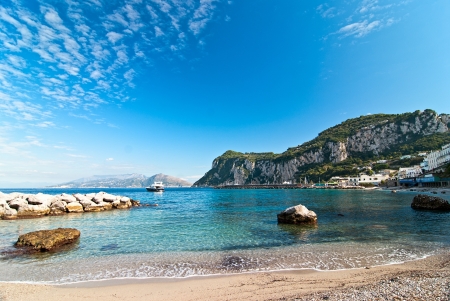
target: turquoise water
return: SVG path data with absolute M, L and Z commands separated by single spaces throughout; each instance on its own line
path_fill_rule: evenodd
M 411 209 L 410 204 L 416 192 L 405 192 L 394 194 L 383 191 L 295 190 L 220 190 L 196 188 L 167 189 L 164 193 L 150 193 L 142 189 L 101 189 L 109 193 L 127 196 L 139 200 L 144 204 L 158 204 L 158 207 L 144 207 L 95 213 L 75 214 L 26 220 L 0 221 L 0 249 L 10 249 L 19 235 L 31 231 L 61 227 L 72 227 L 81 230 L 81 238 L 77 245 L 60 253 L 29 255 L 18 259 L 0 255 L 0 281 L 16 281 L 60 283 L 117 278 L 176 277 L 288 269 L 314 269 L 323 270 L 344 269 L 395 263 L 419 258 L 440 252 L 450 245 L 450 213 L 417 212 Z M 303 227 L 277 224 L 276 214 L 288 207 L 301 204 L 318 213 L 318 227 Z M 19 192 L 33 193 L 42 192 L 50 194 L 99 192 L 100 189 L 72 189 L 23 190 Z M 3 189 L 4 193 L 16 191 Z

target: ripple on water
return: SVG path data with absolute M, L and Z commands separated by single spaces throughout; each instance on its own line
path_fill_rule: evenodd
M 34 220 L 0 221 L 0 249 L 11 247 L 20 234 L 37 230 L 61 227 L 72 227 L 81 230 L 81 237 L 78 243 L 64 252 L 53 254 L 36 254 L 19 258 L 0 256 L 0 281 L 21 281 L 63 283 L 114 278 L 179 277 L 288 269 L 307 269 L 328 270 L 345 269 L 387 264 L 415 259 L 434 254 L 450 244 L 450 214 L 435 214 L 428 212 L 416 212 L 409 207 L 414 194 L 392 194 L 384 192 L 291 190 L 287 191 L 275 190 L 230 191 L 206 189 L 173 189 L 157 195 L 134 189 L 104 189 L 110 193 L 124 195 L 140 200 L 144 204 L 158 203 L 159 207 L 144 207 L 126 210 L 42 218 Z M 276 214 L 288 207 L 302 203 L 319 215 L 318 227 L 301 227 L 290 225 L 277 225 Z M 53 194 L 69 191 L 42 191 Z

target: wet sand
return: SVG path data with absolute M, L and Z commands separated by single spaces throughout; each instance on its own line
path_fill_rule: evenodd
M 196 277 L 181 279 L 156 279 L 99 281 L 57 286 L 9 283 L 0 283 L 0 300 L 4 301 L 21 300 L 97 300 L 174 300 L 178 301 L 191 300 L 358 300 L 450 300 L 450 254 L 438 255 L 419 260 L 394 265 L 371 267 L 360 269 L 318 272 L 310 270 L 288 271 L 255 273 L 221 276 Z

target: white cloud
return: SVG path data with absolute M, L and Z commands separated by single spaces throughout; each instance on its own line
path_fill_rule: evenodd
M 371 22 L 370 23 L 366 20 L 362 22 L 358 22 L 347 25 L 339 29 L 338 33 L 347 36 L 363 37 L 379 27 L 380 27 L 381 23 L 379 20 Z
M 106 35 L 109 41 L 114 44 L 119 40 L 122 39 L 123 35 L 115 32 L 108 32 Z
M 96 80 L 97 80 L 102 77 L 103 77 L 103 76 L 100 71 L 96 70 L 94 70 L 90 75 L 90 77 Z
M 67 154 L 67 156 L 75 158 L 89 158 L 85 155 L 73 154 Z
M 115 159 L 111 158 L 107 158 L 106 161 L 113 161 Z
M 156 37 L 163 36 L 164 34 L 160 27 L 156 26 L 154 26 L 155 35 Z

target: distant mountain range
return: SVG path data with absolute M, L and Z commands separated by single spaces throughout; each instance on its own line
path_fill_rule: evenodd
M 125 174 L 121 175 L 96 175 L 89 177 L 82 178 L 65 183 L 48 186 L 54 188 L 90 188 L 94 187 L 103 188 L 136 188 L 147 187 L 156 181 L 161 181 L 167 187 L 191 186 L 193 184 L 179 178 L 162 174 L 157 174 L 150 177 L 140 174 Z

